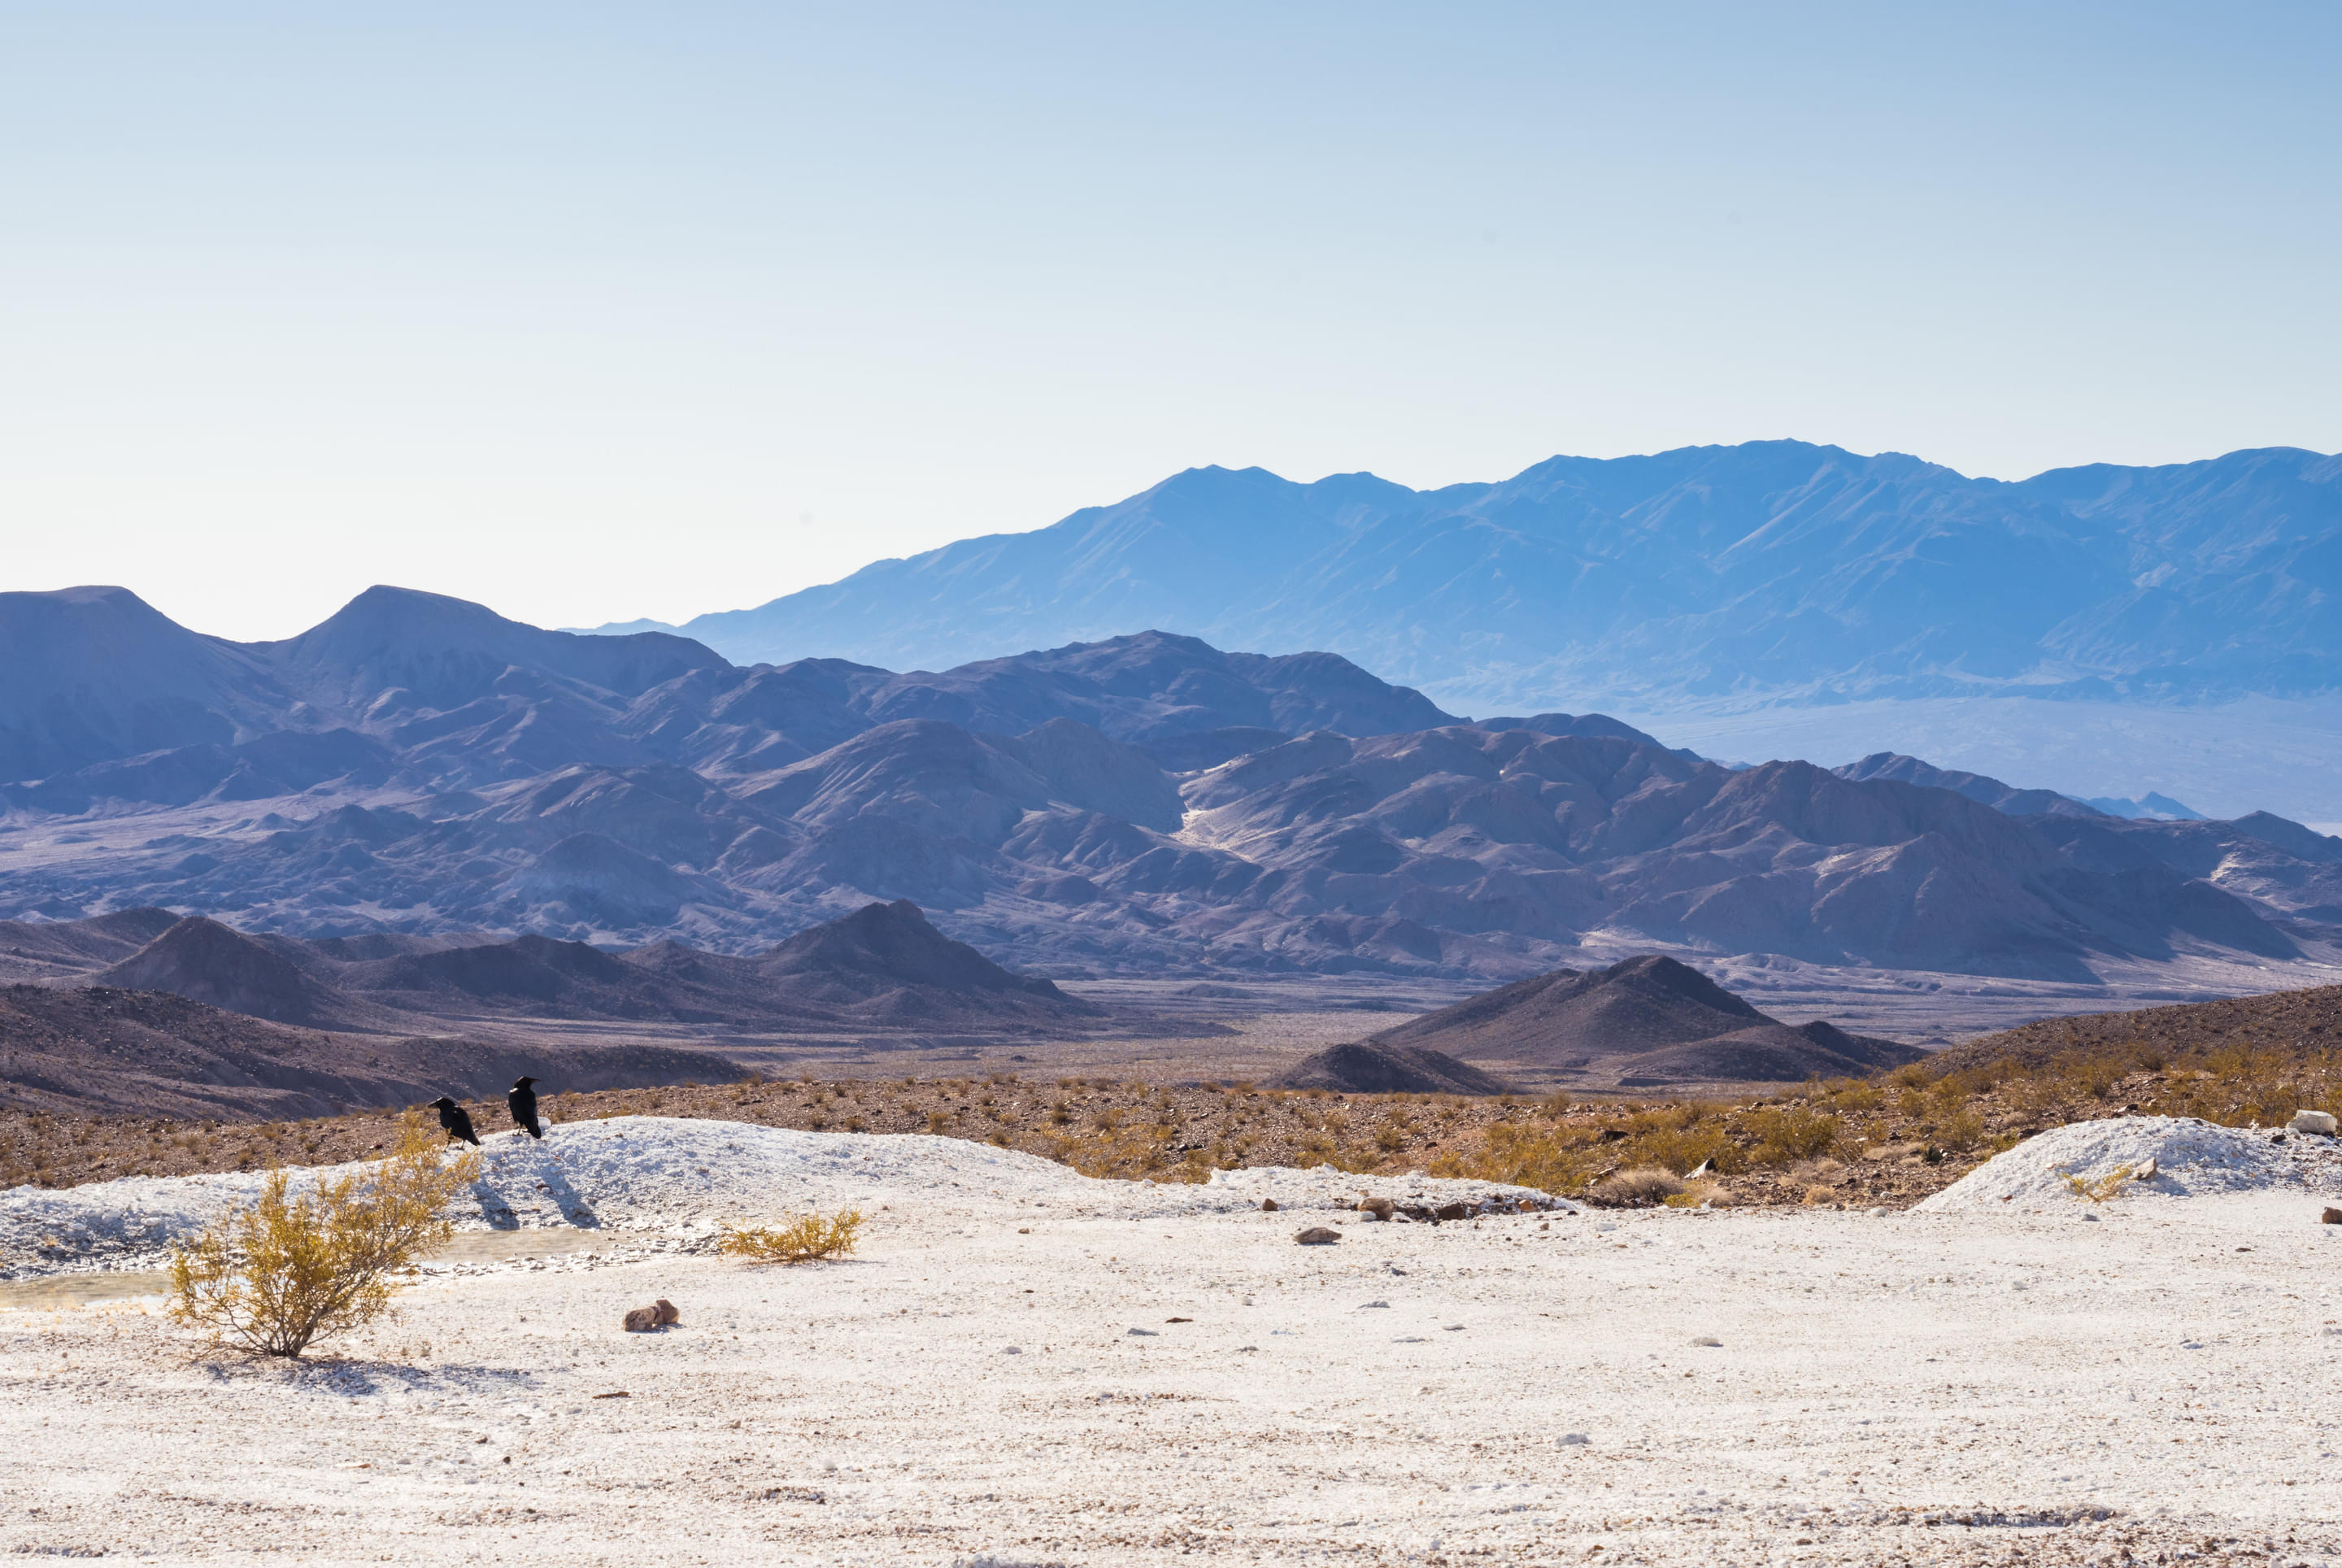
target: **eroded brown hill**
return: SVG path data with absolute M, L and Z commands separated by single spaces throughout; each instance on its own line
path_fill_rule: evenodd
M 409 1105 L 444 1093 L 482 1094 L 501 1089 L 524 1072 L 553 1079 L 575 1088 L 616 1088 L 736 1077 L 738 1069 L 716 1054 L 655 1046 L 527 1048 L 434 1036 L 393 1037 L 333 1033 L 282 1026 L 164 991 L 17 985 L 0 988 L 0 1103 L 30 1110 L 245 1121 L 330 1115 L 350 1108 Z
M 506 940 L 453 941 L 393 937 L 315 940 L 245 933 L 201 916 L 175 920 L 126 956 L 118 957 L 120 915 L 58 924 L 42 951 L 50 981 L 170 993 L 281 1024 L 376 1035 L 461 1032 L 460 1025 L 493 1019 L 745 1025 L 771 1029 L 829 1025 L 1041 1037 L 1081 1033 L 1109 1015 L 1106 1009 L 1064 992 L 1049 980 L 1017 975 L 938 931 L 914 903 L 876 903 L 802 932 L 760 956 L 712 954 L 670 940 L 619 951 L 532 934 Z

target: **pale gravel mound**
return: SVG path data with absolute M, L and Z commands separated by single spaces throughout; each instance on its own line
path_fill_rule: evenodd
M 2297 1136 L 2277 1143 L 2269 1131 L 2231 1128 L 2185 1118 L 2125 1117 L 2072 1123 L 2041 1133 L 1995 1157 L 1964 1178 L 1915 1206 L 1919 1212 L 1945 1212 L 2003 1202 L 2034 1208 L 2072 1206 L 2081 1201 L 2067 1178 L 2103 1179 L 2127 1166 L 2139 1171 L 2152 1159 L 2158 1172 L 2151 1179 L 2125 1184 L 2123 1197 L 2152 1193 L 2177 1199 L 2216 1193 L 2333 1186 L 2336 1155 L 2332 1140 Z
M 1358 1176 L 1328 1170 L 1255 1169 L 1218 1172 L 1204 1185 L 1095 1180 L 1038 1156 L 951 1138 L 805 1131 L 704 1119 L 624 1117 L 551 1127 L 542 1144 L 514 1131 L 484 1140 L 484 1174 L 459 1224 L 465 1231 L 552 1229 L 707 1236 L 721 1221 L 755 1222 L 816 1210 L 916 1204 L 929 1213 L 967 1215 L 1018 1210 L 1130 1220 L 1256 1210 L 1264 1197 L 1295 1210 L 1351 1209 L 1364 1193 L 1440 1203 L 1530 1199 L 1542 1206 L 1571 1207 L 1531 1189 L 1471 1181 Z M 0 1193 L 0 1279 L 82 1269 L 150 1266 L 165 1246 L 257 1195 L 264 1177 L 246 1172 L 173 1178 L 129 1178 L 55 1191 L 25 1186 Z M 362 1162 L 299 1171 L 294 1188 L 366 1168 Z

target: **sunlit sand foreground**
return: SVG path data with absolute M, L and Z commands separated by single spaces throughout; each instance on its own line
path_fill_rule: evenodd
M 0 1307 L 0 1547 L 16 1553 L 207 1561 L 1110 1564 L 1186 1558 L 1266 1563 L 2326 1563 L 2342 1555 L 2342 1471 L 2333 1402 L 2342 1241 L 2298 1191 L 1908 1215 L 1740 1211 L 1516 1214 L 1435 1225 L 1371 1223 L 1331 1210 L 1336 1192 L 1445 1185 L 1255 1171 L 1223 1191 L 1099 1184 L 961 1142 L 754 1131 L 820 1154 L 822 1179 L 772 1185 L 758 1218 L 852 1197 L 871 1210 L 860 1253 L 841 1262 L 757 1270 L 702 1252 L 589 1260 L 577 1231 L 498 1238 L 493 1271 L 429 1274 L 405 1294 L 402 1321 L 293 1366 L 206 1352 L 141 1299 L 60 1304 L 54 1279 L 10 1285 Z M 633 1144 L 656 1150 L 628 1213 L 656 1211 L 654 1167 L 722 1173 L 729 1123 L 643 1123 Z M 620 1314 L 664 1295 L 682 1309 L 678 1327 L 623 1334 Z M 575 1171 L 598 1172 L 590 1139 L 618 1140 L 616 1122 L 562 1130 Z M 1340 1220 L 1338 1244 L 1296 1246 L 1297 1229 Z

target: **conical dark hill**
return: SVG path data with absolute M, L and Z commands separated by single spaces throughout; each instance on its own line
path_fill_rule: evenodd
M 1775 1021 L 1690 967 L 1663 955 L 1647 955 L 1589 973 L 1565 970 L 1516 982 L 1375 1035 L 1376 1043 L 1428 1045 L 1465 1058 L 1513 1060 L 1558 1067 L 1588 1053 L 1630 1053 L 1702 1040 Z
M 215 1008 L 284 1023 L 320 1027 L 350 1021 L 364 1006 L 311 978 L 294 962 L 262 941 L 204 917 L 191 916 L 176 921 L 137 952 L 87 978 L 90 985 L 173 993 Z
M 1850 1035 L 1821 1021 L 1795 1029 L 1765 1014 L 1686 964 L 1663 955 L 1646 955 L 1592 972 L 1561 970 L 1514 983 L 1374 1035 L 1371 1044 L 1430 1048 L 1466 1060 L 1503 1061 L 1630 1087 L 1683 1081 L 1796 1081 L 1812 1076 L 1855 1075 L 1915 1060 L 1926 1052 L 1896 1041 Z
M 871 1020 L 972 1027 L 1000 1021 L 1065 1022 L 1105 1016 L 1106 1009 L 1065 993 L 1048 980 L 1015 975 L 968 946 L 942 935 L 910 900 L 870 904 L 844 917 L 799 933 L 756 960 L 775 995 Z
M 1269 1081 L 1268 1087 L 1287 1090 L 1327 1090 L 1347 1093 L 1436 1093 L 1484 1096 L 1514 1091 L 1516 1086 L 1439 1051 L 1422 1048 L 1366 1043 L 1346 1043 L 1314 1052 Z

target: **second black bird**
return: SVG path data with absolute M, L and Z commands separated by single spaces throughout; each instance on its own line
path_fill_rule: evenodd
M 450 1098 L 443 1095 L 432 1103 L 437 1111 L 440 1123 L 450 1138 L 478 1146 L 480 1141 L 466 1112 Z
M 507 1093 L 507 1103 L 514 1121 L 534 1139 L 542 1139 L 544 1135 L 537 1111 L 537 1098 L 533 1088 L 535 1079 L 523 1075 Z

